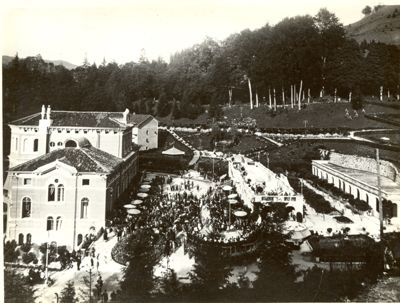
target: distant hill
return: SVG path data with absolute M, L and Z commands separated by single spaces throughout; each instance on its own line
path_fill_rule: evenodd
M 48 60 L 44 59 L 44 61 L 48 63 L 52 63 L 55 65 L 61 65 L 70 70 L 75 68 L 78 66 L 63 60 Z M 3 65 L 7 65 L 10 61 L 11 62 L 14 57 L 10 56 L 3 55 L 2 58 L 2 63 Z
M 374 11 L 360 20 L 352 24 L 350 24 L 345 27 L 347 36 L 353 38 L 360 43 L 364 40 L 368 42 L 373 41 L 400 46 L 400 5 L 386 5 L 379 7 L 378 11 Z

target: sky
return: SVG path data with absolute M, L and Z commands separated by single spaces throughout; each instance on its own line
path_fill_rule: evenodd
M 34 0 L 3 0 L 1 15 L 1 34 L 2 54 L 13 56 L 18 52 L 19 57 L 33 56 L 40 53 L 44 59 L 57 60 L 61 59 L 80 66 L 86 57 L 90 63 L 101 63 L 104 59 L 108 62 L 114 61 L 120 64 L 132 61 L 137 61 L 142 54 L 151 60 L 160 57 L 168 62 L 170 55 L 176 52 L 202 42 L 206 36 L 222 41 L 231 34 L 236 33 L 248 28 L 252 30 L 263 26 L 267 23 L 274 25 L 284 18 L 307 14 L 314 15 L 323 7 L 336 14 L 344 25 L 358 21 L 362 16 L 361 10 L 367 5 L 372 6 L 383 3 L 360 0 L 281 0 L 277 1 L 261 0 L 121 0 L 88 0 L 84 1 L 74 0 Z M 396 4 L 396 0 L 387 0 L 382 4 Z

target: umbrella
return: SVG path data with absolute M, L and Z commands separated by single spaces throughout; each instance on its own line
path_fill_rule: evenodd
M 145 198 L 149 196 L 148 195 L 147 193 L 140 192 L 142 193 L 138 193 L 137 196 L 141 198 Z
M 140 188 L 139 191 L 142 192 L 147 192 L 150 190 L 147 188 Z
M 139 199 L 132 201 L 131 203 L 135 205 L 139 205 L 143 203 L 143 201 Z
M 131 214 L 136 215 L 141 213 L 141 211 L 137 209 L 131 209 L 127 210 L 128 214 Z
M 131 204 L 127 204 L 123 206 L 125 207 L 123 208 L 130 209 L 135 208 L 135 206 Z
M 146 189 L 150 189 L 151 187 L 151 185 L 147 184 L 142 184 L 140 188 Z
M 237 211 L 233 214 L 238 217 L 243 217 L 247 215 L 248 214 L 244 211 Z
M 232 187 L 228 185 L 224 185 L 226 186 L 222 186 L 224 187 L 222 188 L 224 191 L 228 191 L 232 190 Z
M 237 204 L 238 202 L 238 201 L 233 199 L 229 199 L 228 202 L 231 204 Z
M 239 196 L 235 193 L 233 193 L 229 195 L 228 196 L 229 199 L 234 199 L 238 197 Z

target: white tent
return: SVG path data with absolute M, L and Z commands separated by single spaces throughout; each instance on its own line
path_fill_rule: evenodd
M 178 149 L 173 146 L 169 149 L 162 152 L 162 154 L 169 155 L 173 155 L 171 156 L 178 155 L 184 155 L 185 153 L 185 152 Z

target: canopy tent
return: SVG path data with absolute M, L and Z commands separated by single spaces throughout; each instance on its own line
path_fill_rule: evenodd
M 139 205 L 143 203 L 143 201 L 139 199 L 135 200 L 131 203 L 134 205 Z
M 228 196 L 229 199 L 234 199 L 238 197 L 239 196 L 235 193 L 233 193 L 229 195 Z
M 238 201 L 234 199 L 230 199 L 228 200 L 229 204 L 237 204 L 238 202 Z
M 137 194 L 137 196 L 141 198 L 145 198 L 149 196 L 148 195 L 147 193 L 141 193 L 143 192 Z
M 139 188 L 139 192 L 143 192 L 144 193 L 149 192 L 149 189 L 147 188 L 141 188 L 143 187 Z
M 141 188 L 148 189 L 152 188 L 150 187 L 152 186 L 147 184 L 143 184 L 142 183 Z
M 174 146 L 169 149 L 162 152 L 163 153 L 161 154 L 174 156 L 179 155 L 184 155 L 185 153 L 185 152 L 178 149 Z

